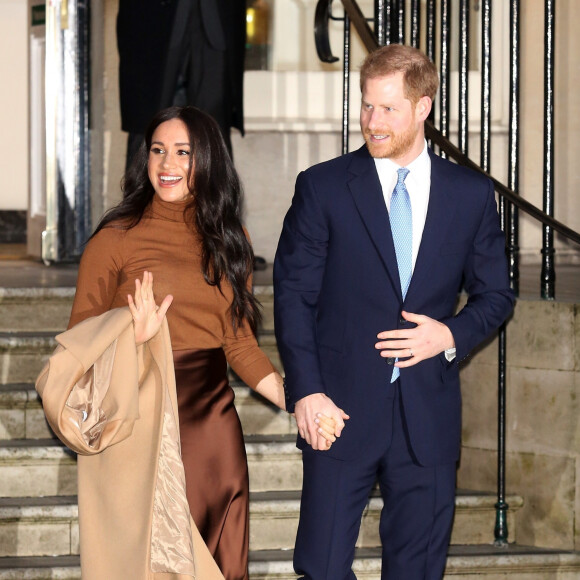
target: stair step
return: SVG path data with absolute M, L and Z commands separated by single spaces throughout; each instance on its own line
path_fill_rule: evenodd
M 251 492 L 284 491 L 300 490 L 302 486 L 302 469 L 301 452 L 297 449 L 295 444 L 296 436 L 294 434 L 285 436 L 272 436 L 258 435 L 245 437 L 248 462 L 250 483 Z
M 506 548 L 495 548 L 491 545 L 479 546 L 450 546 L 444 580 L 511 580 L 515 578 L 529 580 L 546 580 L 555 578 L 556 573 L 558 580 L 577 580 L 580 573 L 580 553 L 521 546 L 511 544 Z M 292 551 L 266 551 L 262 553 L 250 553 L 250 580 L 295 580 L 296 576 L 292 568 Z M 356 551 L 353 570 L 359 580 L 380 580 L 381 559 L 379 549 L 367 548 L 360 548 Z
M 45 419 L 41 403 L 32 383 L 13 383 L 0 385 L 0 440 L 21 439 L 46 439 L 54 436 Z
M 300 492 L 265 492 L 252 494 L 250 509 L 251 522 L 250 529 L 250 545 L 255 549 L 263 550 L 292 547 L 295 539 L 298 525 L 300 505 Z M 490 493 L 472 492 L 458 490 L 456 498 L 456 513 L 451 543 L 471 545 L 488 542 L 492 536 L 493 531 L 496 497 Z M 379 522 L 383 502 L 377 489 L 371 496 L 363 515 L 357 546 L 362 547 L 380 547 Z M 508 529 L 512 537 L 515 531 L 516 513 L 523 505 L 522 497 L 513 495 L 507 500 L 510 507 L 508 514 Z
M 54 336 L 65 329 L 68 323 L 75 289 L 71 287 L 43 288 L 0 288 L 0 384 L 17 383 L 33 383 L 56 345 Z M 273 294 L 272 285 L 255 286 L 255 293 L 263 304 L 263 321 L 258 338 L 260 344 L 277 369 L 282 369 L 273 330 Z
M 77 490 L 76 471 L 76 455 L 61 444 L 57 439 L 39 439 L 37 440 L 22 440 L 0 441 L 0 497 L 28 497 L 66 495 L 75 495 Z
M 36 332 L 0 332 L 0 384 L 19 383 L 33 383 L 56 346 L 54 338 L 54 332 L 48 331 Z
M 31 331 L 59 331 L 67 327 L 75 291 L 75 287 L 65 287 L 45 288 L 38 287 L 34 288 L 0 288 L 0 332 Z
M 542 548 L 510 544 L 505 547 L 498 548 L 491 545 L 463 546 L 451 546 L 444 578 L 456 580 L 482 580 L 486 578 L 493 580 L 512 580 L 516 578 L 528 580 L 546 580 L 556 578 L 560 580 L 577 580 L 580 576 L 580 552 Z
M 0 558 L 0 580 L 81 580 L 80 567 L 80 559 L 78 555 L 72 556 L 17 557 L 10 557 Z
M 63 555 L 78 554 L 79 545 L 78 528 L 78 509 L 76 496 L 59 496 L 50 497 L 16 498 L 0 498 L 0 557 L 21 556 Z M 300 504 L 300 492 L 270 492 L 252 492 L 250 500 L 250 546 L 252 550 L 288 550 L 293 547 L 298 524 Z M 490 494 L 472 494 L 463 491 L 458 493 L 456 501 L 457 516 L 452 537 L 453 544 L 473 544 L 488 541 L 493 531 L 495 497 Z M 370 499 L 364 514 L 357 546 L 371 548 L 380 546 L 378 531 L 378 521 L 383 504 L 376 491 Z M 522 504 L 521 498 L 513 496 L 507 499 L 513 507 L 507 515 L 510 527 L 515 524 L 515 513 Z
M 262 318 L 260 328 L 263 330 L 274 330 L 273 285 L 271 284 L 269 285 L 254 285 L 254 294 L 261 304 L 262 306 Z
M 54 436 L 44 417 L 41 402 L 32 383 L 11 383 L 9 384 L 0 384 L 0 440 L 23 439 L 48 439 Z M 235 403 L 246 435 L 296 435 L 296 426 L 293 418 L 270 403 L 239 381 L 233 381 L 232 385 L 235 395 Z
M 67 327 L 75 293 L 75 287 L 51 287 L 7 288 L 0 287 L 0 332 L 47 331 L 59 332 Z M 273 330 L 273 289 L 271 283 L 254 285 L 254 293 L 262 305 L 262 319 L 261 330 Z
M 37 440 L 18 440 L 0 441 L 0 497 L 72 495 L 76 494 L 76 455 L 54 439 L 39 439 Z M 297 490 L 301 488 L 301 456 L 295 445 L 295 436 L 249 436 L 245 437 L 252 491 L 281 490 Z
M 0 497 L 36 497 L 62 495 L 75 495 L 77 491 L 76 470 L 76 455 L 54 439 L 40 439 L 38 440 L 22 440 L 0 441 Z M 246 439 L 246 450 L 248 458 L 251 492 L 291 492 L 300 490 L 302 481 L 301 456 L 294 443 L 294 435 L 281 436 L 249 435 Z M 469 520 L 473 520 L 481 517 L 488 518 L 487 511 L 494 509 L 495 497 L 490 494 L 477 493 L 469 495 L 461 494 L 461 510 L 456 515 L 456 521 L 460 521 L 465 510 L 470 512 Z M 522 505 L 522 500 L 513 495 L 508 502 L 510 515 Z M 479 541 L 475 535 L 467 539 L 463 539 L 461 543 L 470 543 Z M 509 529 L 514 530 L 514 524 L 510 520 Z
M 514 579 L 537 580 L 577 580 L 580 576 L 580 552 L 552 550 L 511 544 L 504 548 L 495 548 L 491 545 L 481 546 L 450 546 L 444 580 L 510 580 Z M 80 562 L 78 556 L 62 556 L 58 557 L 22 557 L 0 558 L 0 580 L 80 580 Z M 250 580 L 297 580 L 292 567 L 292 550 L 266 550 L 250 552 Z M 357 549 L 353 569 L 359 580 L 380 580 L 380 551 L 376 549 Z
M 0 498 L 0 557 L 23 556 L 51 556 L 74 555 L 79 553 L 78 509 L 76 496 L 58 496 L 42 498 Z
M 39 373 L 57 345 L 54 336 L 59 333 L 55 331 L 21 331 L 17 332 L 0 332 L 0 384 L 21 383 L 34 383 Z M 275 368 L 282 372 L 282 366 L 276 343 L 274 332 L 270 329 L 258 333 L 258 342 L 261 348 L 270 359 Z

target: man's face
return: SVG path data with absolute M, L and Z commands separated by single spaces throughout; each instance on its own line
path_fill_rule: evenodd
M 389 158 L 403 167 L 418 156 L 422 152 L 424 139 L 423 122 L 430 109 L 430 101 L 429 97 L 422 97 L 415 106 L 404 95 L 403 73 L 396 73 L 392 75 L 367 79 L 363 88 L 360 117 L 361 130 L 372 158 Z

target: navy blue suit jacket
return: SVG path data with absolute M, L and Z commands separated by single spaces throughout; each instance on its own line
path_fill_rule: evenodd
M 312 167 L 298 176 L 294 199 L 285 219 L 274 265 L 275 329 L 286 376 L 287 402 L 290 411 L 298 400 L 312 393 L 325 393 L 351 416 L 341 436 L 327 453 L 341 459 L 353 458 L 362 446 L 372 445 L 385 427 L 388 392 L 392 368 L 374 347 L 378 332 L 406 327 L 401 310 L 428 316 L 446 324 L 453 333 L 458 357 L 450 363 L 442 354 L 401 370 L 400 381 L 403 405 L 413 452 L 423 466 L 455 462 L 460 454 L 461 406 L 458 362 L 504 321 L 513 308 L 513 295 L 508 282 L 504 236 L 500 228 L 492 182 L 469 170 L 442 159 L 431 152 L 431 190 L 425 226 L 411 283 L 403 303 L 389 218 L 374 162 L 365 146 L 354 152 Z M 469 297 L 466 305 L 455 315 L 458 295 L 463 286 Z M 298 447 L 307 445 L 299 436 Z

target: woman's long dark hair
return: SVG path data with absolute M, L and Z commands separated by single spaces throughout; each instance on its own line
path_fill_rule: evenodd
M 185 209 L 186 215 L 195 215 L 195 228 L 201 239 L 202 251 L 202 272 L 207 283 L 221 288 L 221 280 L 227 280 L 233 291 L 233 299 L 230 309 L 234 330 L 246 319 L 254 333 L 260 320 L 259 304 L 247 286 L 253 267 L 253 251 L 241 225 L 241 214 L 242 186 L 227 149 L 218 125 L 209 115 L 193 106 L 165 108 L 153 118 L 146 131 L 144 142 L 136 154 L 124 177 L 122 184 L 123 200 L 104 215 L 92 236 L 114 221 L 122 227 L 129 229 L 138 224 L 155 193 L 148 176 L 148 157 L 153 135 L 158 126 L 167 121 L 177 119 L 183 122 L 188 132 L 192 158 L 188 178 L 191 187 L 192 199 Z

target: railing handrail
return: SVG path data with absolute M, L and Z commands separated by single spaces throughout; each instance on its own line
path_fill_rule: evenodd
M 572 229 L 554 218 L 523 198 L 484 170 L 467 156 L 437 129 L 430 121 L 426 121 L 425 126 L 426 136 L 451 158 L 457 162 L 491 179 L 498 194 L 538 221 L 556 231 L 571 241 L 580 244 L 580 233 Z M 376 50 L 379 46 L 377 40 L 361 10 L 356 0 L 341 0 L 345 11 L 368 52 Z
M 542 223 L 542 224 L 550 227 L 567 238 L 576 243 L 580 244 L 580 234 L 541 210 L 506 186 L 490 174 L 486 172 L 445 137 L 434 127 L 430 121 L 426 121 L 425 126 L 425 132 L 427 137 L 436 144 L 451 158 L 461 165 L 463 165 L 489 178 L 494 183 L 494 188 L 498 193 L 529 215 Z

